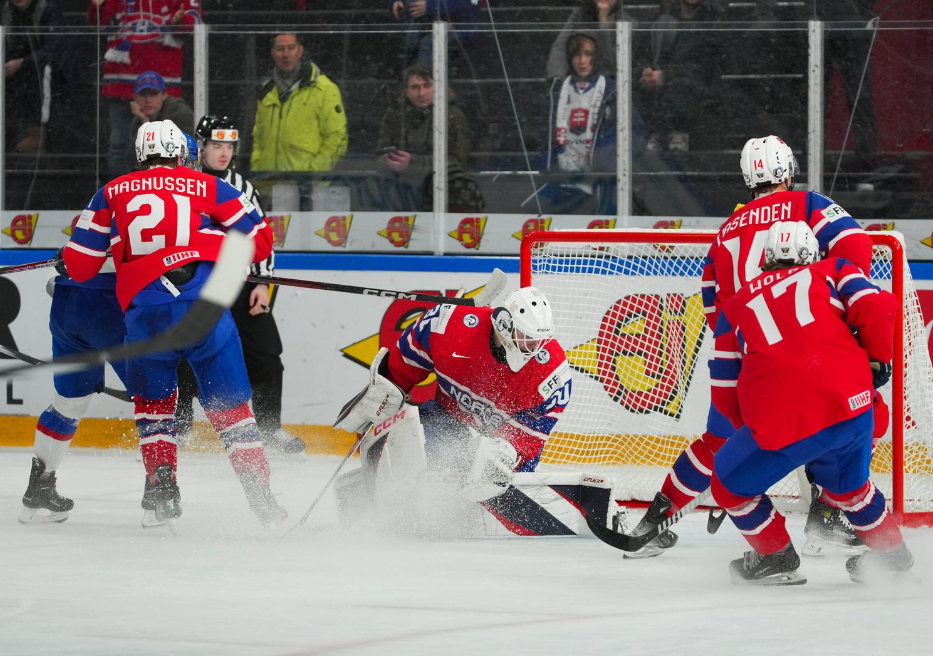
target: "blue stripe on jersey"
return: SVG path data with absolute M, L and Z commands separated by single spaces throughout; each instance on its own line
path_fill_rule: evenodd
M 741 359 L 723 359 L 717 358 L 709 361 L 710 376 L 714 379 L 719 380 L 737 380 L 740 372 L 742 363 Z
M 80 229 L 76 228 L 71 237 L 71 241 L 76 244 L 95 251 L 106 252 L 110 246 L 110 236 L 90 229 Z
M 229 184 L 218 178 L 216 182 L 216 205 L 220 205 L 231 200 L 238 198 L 242 193 L 241 191 Z
M 714 307 L 716 296 L 716 290 L 715 286 L 711 286 L 707 287 L 702 287 L 701 292 L 701 297 L 704 307 L 710 308 Z
M 519 423 L 535 431 L 545 435 L 549 435 L 554 426 L 557 422 L 556 418 L 545 416 L 540 416 L 534 413 L 537 409 L 519 412 L 513 415 L 513 419 Z
M 842 216 L 842 217 L 828 221 L 823 226 L 815 235 L 822 251 L 828 250 L 830 242 L 845 230 L 856 229 L 861 230 L 859 224 L 850 216 Z M 807 222 L 813 229 L 822 221 L 823 217 L 813 217 L 814 213 L 836 204 L 833 200 L 816 192 L 807 193 L 807 205 L 806 210 Z
M 746 343 L 745 339 L 740 330 L 736 330 L 736 336 L 739 352 L 744 353 L 746 352 Z
M 758 497 L 759 502 L 757 507 L 751 512 L 746 515 L 736 516 L 730 512 L 730 516 L 733 522 L 738 529 L 744 531 L 751 531 L 763 525 L 768 519 L 774 509 L 773 505 L 770 499 L 766 494 Z
M 727 333 L 732 332 L 733 328 L 724 312 L 720 312 L 719 317 L 717 321 L 714 337 L 718 337 Z
M 411 348 L 408 342 L 408 336 L 411 332 L 411 326 L 402 335 L 398 342 L 398 347 L 400 352 L 403 357 L 413 361 L 419 366 L 425 369 L 430 370 L 434 369 L 433 364 Z M 413 340 L 417 343 L 417 340 Z
M 846 299 L 859 292 L 868 289 L 879 291 L 879 288 L 863 277 L 856 277 L 848 280 L 844 283 L 839 291 Z

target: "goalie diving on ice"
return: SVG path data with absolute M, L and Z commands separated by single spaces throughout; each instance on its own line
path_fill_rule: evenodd
M 371 365 L 369 385 L 345 406 L 334 426 L 358 434 L 373 428 L 361 442 L 361 468 L 340 476 L 334 486 L 345 519 L 369 507 L 383 508 L 390 498 L 395 507 L 399 498 L 414 499 L 419 482 L 443 480 L 458 498 L 474 508 L 478 501 L 487 512 L 482 516 L 488 532 L 556 535 L 575 534 L 584 522 L 579 506 L 602 505 L 593 511 L 606 517 L 612 483 L 595 476 L 591 486 L 580 486 L 581 474 L 535 474 L 546 441 L 571 397 L 571 375 L 563 349 L 555 338 L 551 307 L 543 292 L 531 286 L 510 292 L 498 307 L 467 307 L 442 304 L 433 307 L 406 329 L 395 345 L 381 349 Z M 434 372 L 438 382 L 435 397 L 417 408 L 404 403 L 409 391 Z M 562 496 L 553 486 L 577 486 Z

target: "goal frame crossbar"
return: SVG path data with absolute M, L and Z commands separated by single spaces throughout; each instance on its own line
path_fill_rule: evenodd
M 625 243 L 704 244 L 710 244 L 717 231 L 645 230 L 614 229 L 610 230 L 580 230 L 534 231 L 526 234 L 523 238 L 520 250 L 520 285 L 524 287 L 532 285 L 532 255 L 536 245 L 546 243 L 597 243 L 601 241 Z M 933 526 L 933 512 L 905 512 L 904 459 L 904 366 L 903 357 L 896 357 L 892 363 L 892 397 L 890 405 L 892 414 L 892 491 L 891 508 L 900 523 L 906 526 Z M 888 247 L 891 251 L 892 291 L 899 301 L 895 318 L 894 345 L 895 353 L 904 354 L 905 291 L 904 286 L 906 256 L 903 244 L 895 235 L 878 231 L 867 232 L 874 246 Z

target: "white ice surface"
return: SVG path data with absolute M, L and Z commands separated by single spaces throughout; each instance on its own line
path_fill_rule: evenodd
M 31 449 L 0 449 L 0 655 L 39 654 L 367 654 L 561 654 L 769 656 L 793 655 L 933 654 L 933 529 L 910 530 L 905 533 L 917 560 L 915 581 L 887 587 L 862 587 L 849 582 L 842 557 L 803 562 L 809 583 L 800 587 L 741 589 L 729 584 L 728 562 L 745 551 L 745 543 L 727 521 L 717 536 L 705 535 L 705 516 L 695 515 L 681 521 L 679 546 L 658 559 L 623 561 L 621 553 L 591 538 L 427 540 L 391 533 L 350 532 L 339 527 L 332 495 L 328 495 L 302 529 L 284 537 L 270 536 L 251 515 L 239 485 L 223 455 L 181 455 L 180 475 L 184 512 L 177 537 L 162 529 L 141 529 L 142 466 L 131 452 L 73 450 L 59 471 L 59 490 L 76 501 L 70 519 L 61 525 L 22 526 L 16 522 L 29 471 Z M 302 461 L 273 460 L 273 488 L 296 523 L 340 460 L 321 456 Z M 802 546 L 802 518 L 791 519 L 792 536 Z

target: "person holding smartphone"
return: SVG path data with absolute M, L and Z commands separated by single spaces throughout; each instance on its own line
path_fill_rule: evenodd
M 433 158 L 434 82 L 431 70 L 420 64 L 414 64 L 403 72 L 398 104 L 387 109 L 381 120 L 376 152 L 378 168 L 388 175 L 375 183 L 380 188 L 372 193 L 377 196 L 375 203 L 379 209 L 398 211 L 430 211 L 433 206 Z M 465 172 L 470 155 L 471 146 L 467 117 L 451 97 L 448 101 L 448 208 L 452 211 L 480 211 L 485 205 L 476 182 Z

